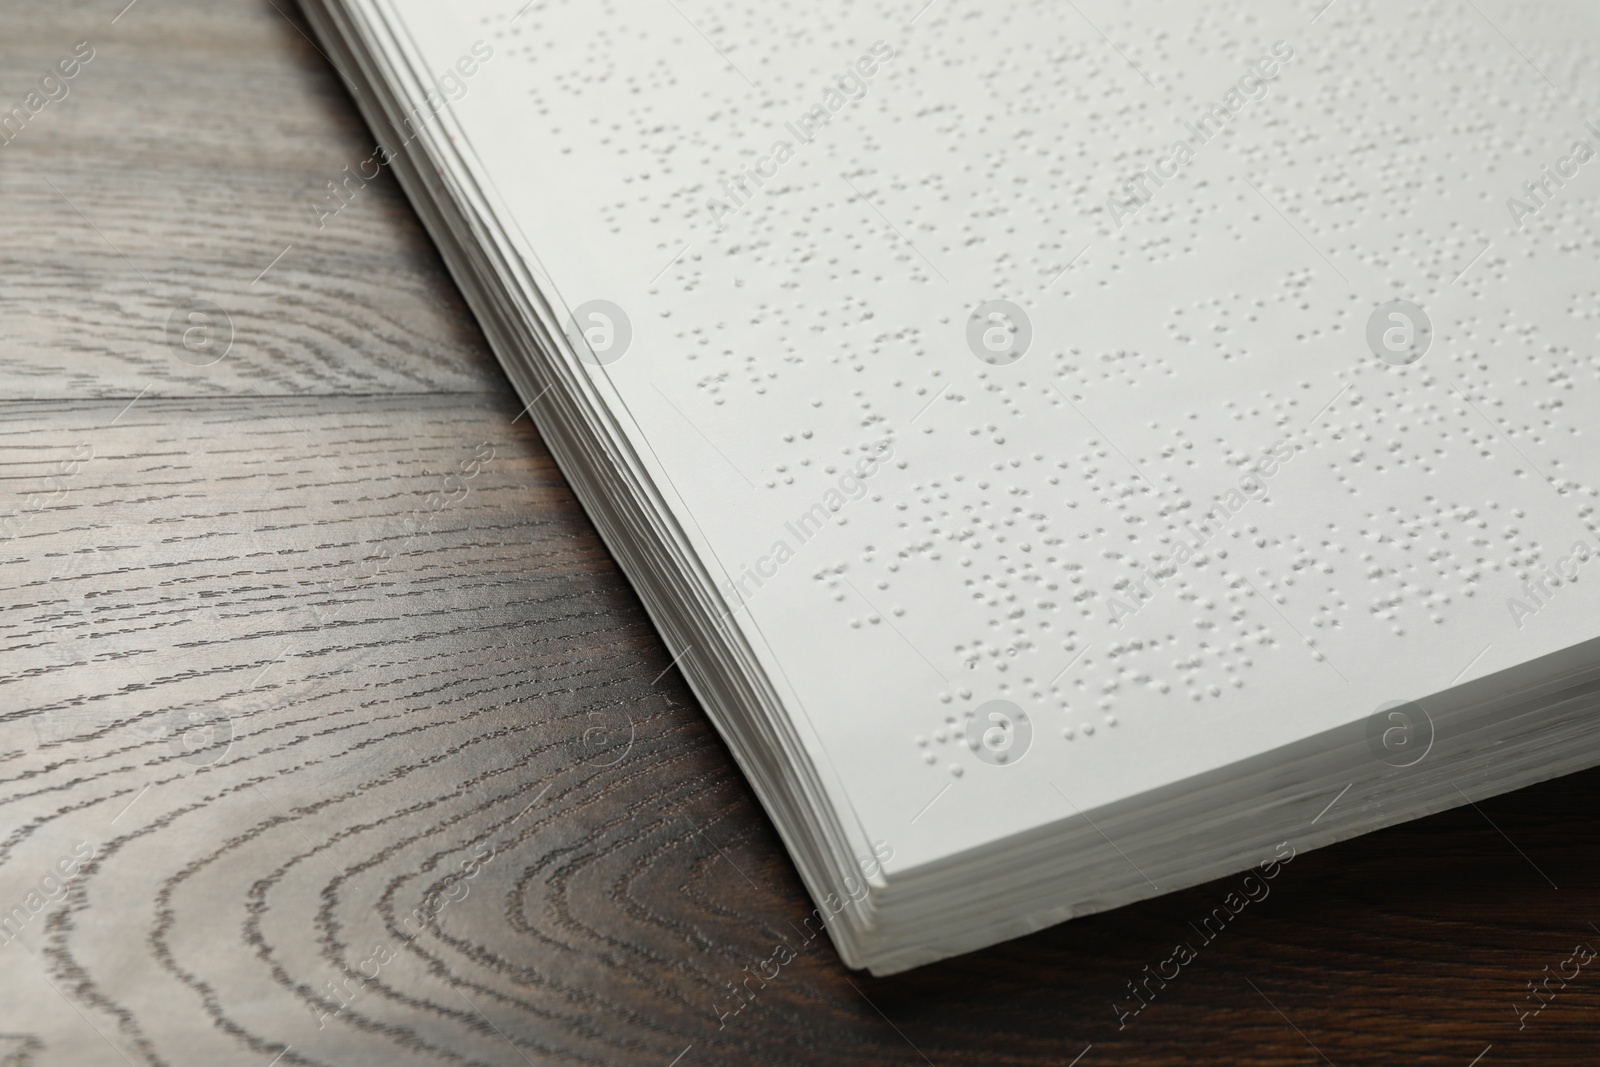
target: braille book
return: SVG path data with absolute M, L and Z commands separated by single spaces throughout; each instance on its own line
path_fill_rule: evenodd
M 1600 763 L 1600 453 L 1589 440 L 1600 414 L 1600 128 L 1593 5 L 1496 3 L 1451 15 L 1400 5 L 1266 2 L 817 4 L 542 0 L 307 0 L 306 11 L 365 112 L 376 142 L 367 172 L 390 166 L 414 201 L 533 419 L 785 841 L 825 928 L 847 964 L 887 974 L 1179 887 L 1283 863 L 1307 849 Z

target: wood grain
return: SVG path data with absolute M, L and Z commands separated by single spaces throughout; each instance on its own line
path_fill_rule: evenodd
M 111 25 L 122 4 L 7 5 L 0 49 L 0 113 L 19 103 L 53 64 L 85 40 L 95 54 L 66 85 L 66 99 L 46 104 L 0 152 L 0 180 L 8 226 L 0 252 L 0 339 L 10 397 L 131 397 L 149 385 L 154 395 L 480 391 L 504 388 L 499 371 L 395 180 L 386 172 L 351 190 L 346 207 L 327 218 L 334 202 L 327 188 L 371 156 L 373 143 L 327 62 L 284 14 L 286 0 L 239 4 L 140 1 Z M 191 366 L 167 343 L 166 323 L 198 298 L 220 306 L 232 321 L 233 347 L 227 358 L 207 367 Z
M 665 1065 L 1124 1064 L 1533 1064 L 1593 1062 L 1600 968 L 1585 969 L 1520 1029 L 1514 1006 L 1581 941 L 1600 944 L 1599 772 L 1590 772 L 1301 856 L 1212 943 L 1192 930 L 1232 887 L 1226 879 L 885 980 L 852 973 L 798 925 L 811 908 L 775 835 L 501 377 L 413 216 L 385 175 L 320 232 L 301 213 L 307 189 L 371 148 L 337 80 L 294 22 L 270 4 L 143 0 L 111 24 L 122 3 L 8 8 L 0 103 L 80 38 L 99 49 L 69 96 L 0 150 L 0 187 L 13 233 L 0 250 L 0 590 L 0 1064 Z M 183 363 L 162 335 L 169 300 L 207 293 L 236 319 L 236 350 L 209 368 Z M 1198 957 L 1119 1029 L 1134 982 L 1184 940 Z M 799 954 L 766 983 L 749 977 L 785 941 Z M 250 280 L 289 243 L 295 248 L 254 286 Z

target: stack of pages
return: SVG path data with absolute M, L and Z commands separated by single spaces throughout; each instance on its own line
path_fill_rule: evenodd
M 1274 0 L 890 5 L 709 0 L 304 0 L 325 50 L 354 90 L 379 144 L 347 181 L 392 166 L 430 229 L 524 403 L 780 833 L 844 962 L 887 974 L 1259 864 L 1600 762 L 1600 452 L 1587 444 L 1600 412 L 1600 120 L 1593 4 L 1488 2 L 1455 10 Z

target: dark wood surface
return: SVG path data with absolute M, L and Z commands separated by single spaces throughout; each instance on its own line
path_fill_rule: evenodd
M 525 417 L 399 188 L 384 174 L 320 229 L 310 208 L 326 182 L 371 153 L 370 136 L 288 0 L 138 0 L 33 5 L 7 0 L 0 23 L 0 109 L 22 100 L 48 66 L 88 39 L 96 56 L 0 153 L 0 497 L 0 695 L 0 1064 L 680 1064 L 1218 1064 L 1578 1064 L 1600 1059 L 1600 959 L 1576 973 L 1536 1016 L 1526 984 L 1565 969 L 1578 942 L 1600 945 L 1599 771 L 1579 775 L 1301 856 L 1211 944 L 1192 930 L 1231 889 L 1227 879 L 885 980 L 845 971 L 830 946 L 796 930 L 810 906 L 779 841 Z M 169 343 L 166 323 L 204 299 L 231 319 L 232 349 L 209 367 Z M 1128 987 L 1182 940 L 1199 952 L 1135 1017 Z M 802 951 L 736 1015 L 732 990 L 785 939 Z

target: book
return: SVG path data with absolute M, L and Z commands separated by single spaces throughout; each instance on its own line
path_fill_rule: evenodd
M 1600 763 L 1597 732 L 1600 455 L 1585 444 L 1600 402 L 1595 366 L 1600 114 L 1583 111 L 1597 14 L 1581 5 L 1510 5 L 1442 25 L 1420 10 L 1195 0 L 1149 8 L 1011 3 L 977 10 L 936 1 L 917 12 L 858 5 L 305 0 L 306 12 L 378 142 L 356 177 L 392 167 L 431 233 L 533 420 L 773 822 L 845 964 L 885 975 L 1229 873 L 1272 870 L 1304 850 Z

